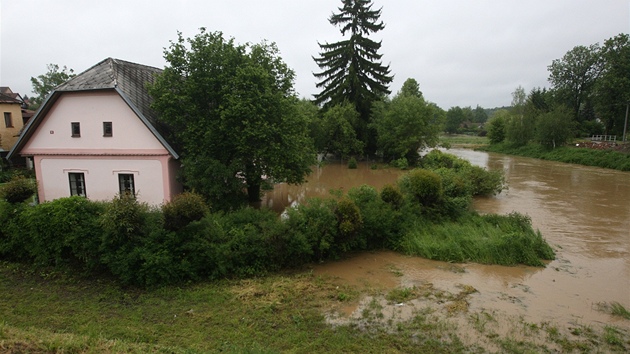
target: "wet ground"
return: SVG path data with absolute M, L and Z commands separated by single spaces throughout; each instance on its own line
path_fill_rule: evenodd
M 459 149 L 449 151 L 481 166 L 505 171 L 509 188 L 497 197 L 477 199 L 473 205 L 479 212 L 504 214 L 515 211 L 529 215 L 535 228 L 539 229 L 558 254 L 556 259 L 543 268 L 519 266 L 511 267 L 471 264 L 452 264 L 404 256 L 391 252 L 363 253 L 342 261 L 319 265 L 314 269 L 317 274 L 334 277 L 345 283 L 361 285 L 367 294 L 331 311 L 330 323 L 342 323 L 363 318 L 369 308 L 380 308 L 382 321 L 396 322 L 416 315 L 420 309 L 437 304 L 443 307 L 435 315 L 459 323 L 464 334 L 470 332 L 470 341 L 479 342 L 478 331 L 471 329 L 483 318 L 491 318 L 496 332 L 507 331 L 514 326 L 539 328 L 544 323 L 563 328 L 615 326 L 630 332 L 630 321 L 606 312 L 606 306 L 616 302 L 630 310 L 630 173 Z M 400 171 L 372 170 L 366 165 L 357 170 L 349 170 L 343 165 L 332 164 L 319 169 L 306 186 L 276 189 L 278 198 L 268 194 L 266 205 L 286 206 L 312 196 L 326 196 L 329 188 L 345 189 L 366 183 L 379 188 L 398 179 Z M 394 302 L 385 298 L 392 290 L 402 288 L 433 295 L 416 297 L 408 301 Z M 520 330 L 523 336 L 527 331 Z

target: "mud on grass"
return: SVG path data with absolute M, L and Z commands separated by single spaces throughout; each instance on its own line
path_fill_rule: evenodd
M 506 331 L 500 315 L 491 312 L 471 313 L 466 305 L 468 299 L 476 294 L 476 289 L 463 284 L 452 293 L 438 289 L 429 283 L 389 291 L 357 285 L 349 286 L 332 277 L 318 276 L 307 270 L 295 273 L 276 274 L 260 279 L 231 280 L 180 287 L 167 287 L 151 291 L 123 288 L 105 280 L 86 280 L 58 274 L 35 274 L 13 264 L 0 263 L 0 352 L 142 353 L 241 352 L 271 353 L 280 352 L 310 353 L 321 352 L 431 352 L 441 353 L 502 351 L 523 352 L 533 348 L 537 351 L 554 350 L 558 348 L 601 348 L 605 351 L 622 351 L 630 349 L 628 333 L 614 327 L 602 329 L 581 327 L 563 328 L 545 324 L 514 323 L 512 332 Z M 330 323 L 331 313 L 346 322 Z M 344 307 L 355 308 L 347 316 L 343 311 Z

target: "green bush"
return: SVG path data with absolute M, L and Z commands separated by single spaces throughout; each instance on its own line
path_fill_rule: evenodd
M 503 171 L 497 170 L 490 171 L 478 166 L 470 166 L 463 171 L 463 177 L 470 184 L 472 196 L 489 196 L 499 194 L 505 187 L 505 179 Z
M 432 171 L 421 169 L 414 169 L 399 179 L 399 185 L 402 192 L 414 203 L 427 207 L 433 206 L 442 200 L 443 194 L 443 190 L 442 181 L 439 175 Z
M 301 204 L 296 207 L 287 209 L 285 224 L 290 231 L 293 238 L 300 240 L 300 243 L 306 243 L 309 247 L 308 257 L 304 256 L 305 262 L 312 260 L 320 261 L 326 258 L 330 255 L 337 233 L 337 221 L 334 212 L 336 205 L 336 200 L 324 200 L 317 198 L 313 198 L 308 200 L 305 204 Z
M 172 201 L 162 206 L 162 210 L 164 217 L 164 228 L 171 231 L 176 231 L 189 224 L 190 222 L 202 219 L 209 211 L 209 209 L 201 195 L 191 192 L 185 192 L 174 197 Z
M 381 199 L 386 203 L 390 205 L 393 209 L 398 210 L 402 207 L 404 200 L 403 194 L 397 186 L 388 184 L 382 188 L 380 195 Z
M 420 166 L 423 168 L 433 170 L 441 168 L 453 169 L 458 172 L 460 169 L 469 167 L 472 164 L 468 161 L 460 158 L 452 154 L 445 153 L 439 150 L 435 149 L 424 155 L 420 162 Z
M 335 241 L 335 245 L 338 250 L 342 252 L 347 252 L 354 249 L 366 248 L 365 241 L 357 237 L 362 227 L 362 222 L 363 224 L 361 213 L 357 205 L 350 198 L 342 198 L 338 202 L 334 212 L 337 220 L 338 231 Z
M 23 211 L 27 206 L 24 204 L 11 204 L 4 200 L 0 199 L 0 257 L 8 260 L 23 261 L 28 260 L 28 255 L 24 247 L 25 240 L 23 236 L 23 228 L 21 215 Z
M 408 160 L 404 157 L 401 157 L 401 158 L 394 160 L 393 159 L 390 163 L 391 166 L 404 170 L 405 170 L 409 168 L 409 164 Z
M 348 168 L 351 169 L 356 169 L 358 168 L 358 164 L 356 159 L 353 157 L 352 156 L 349 160 L 348 164 Z
M 33 179 L 30 179 L 19 175 L 14 177 L 0 188 L 0 199 L 3 199 L 12 204 L 22 203 L 30 198 L 37 192 L 37 188 L 36 183 Z
M 362 220 L 362 226 L 359 233 L 357 246 L 363 249 L 374 249 L 386 247 L 395 249 L 406 223 L 399 209 L 403 206 L 403 197 L 400 191 L 396 187 L 389 185 L 382 189 L 380 196 L 376 189 L 370 186 L 364 185 L 360 187 L 353 188 L 348 192 L 348 196 L 359 208 Z
M 47 202 L 25 209 L 21 216 L 25 249 L 36 264 L 43 265 L 67 266 L 71 265 L 78 269 L 87 270 L 93 270 L 99 267 L 99 250 L 102 234 L 99 219 L 104 210 L 104 204 L 90 201 L 83 197 L 74 196 L 66 198 L 62 198 Z

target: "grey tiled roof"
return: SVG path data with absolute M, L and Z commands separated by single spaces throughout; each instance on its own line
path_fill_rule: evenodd
M 105 90 L 116 90 L 156 137 L 175 158 L 180 158 L 172 146 L 165 138 L 171 136 L 168 126 L 158 120 L 156 113 L 149 107 L 152 100 L 145 85 L 153 82 L 157 74 L 162 73 L 161 69 L 117 59 L 107 58 L 57 87 L 46 99 L 33 118 L 25 128 L 24 134 L 22 134 L 9 154 L 9 158 L 19 151 L 34 132 L 43 118 L 60 95 L 66 92 Z
M 151 123 L 156 124 L 157 122 L 155 113 L 150 108 L 151 99 L 146 89 L 146 84 L 153 82 L 155 75 L 161 73 L 161 69 L 156 68 L 113 58 L 107 58 L 61 85 L 56 88 L 56 91 L 77 91 L 119 88 L 127 97 Z

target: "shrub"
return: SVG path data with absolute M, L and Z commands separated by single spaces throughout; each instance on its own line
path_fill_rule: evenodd
M 3 199 L 12 204 L 22 203 L 30 198 L 37 192 L 36 182 L 33 180 L 19 175 L 14 177 L 0 189 L 0 198 Z
M 408 160 L 404 157 L 401 157 L 401 158 L 394 160 L 393 159 L 390 163 L 391 166 L 404 170 L 405 170 L 409 168 L 409 164 Z
M 423 206 L 432 206 L 441 201 L 443 194 L 443 190 L 442 181 L 439 175 L 432 171 L 421 169 L 414 169 L 400 178 L 399 185 L 402 192 L 413 202 Z
M 99 263 L 99 248 L 102 234 L 98 219 L 104 210 L 104 204 L 91 201 L 82 197 L 74 196 L 43 203 L 26 209 L 23 213 L 22 218 L 24 245 L 25 249 L 36 264 L 43 265 L 67 266 L 71 265 L 81 270 L 92 270 L 98 268 Z
M 445 153 L 439 150 L 435 149 L 424 155 L 421 161 L 421 167 L 427 169 L 434 170 L 440 168 L 446 168 L 453 169 L 457 171 L 463 168 L 466 168 L 472 164 L 468 161 L 460 158 L 452 154 Z
M 380 195 L 381 199 L 386 203 L 390 205 L 393 209 L 397 210 L 401 208 L 404 201 L 403 195 L 398 187 L 394 185 L 388 184 L 383 187 Z
M 403 202 L 403 196 L 397 188 L 389 185 L 389 188 L 384 188 L 380 196 L 375 188 L 365 185 L 359 187 L 353 188 L 348 192 L 348 196 L 358 207 L 360 211 L 362 222 L 362 226 L 359 231 L 357 247 L 364 249 L 372 249 L 386 247 L 395 248 L 405 224 L 402 214 L 399 210 Z M 383 193 L 387 196 L 391 196 L 391 205 L 383 199 Z
M 11 204 L 4 200 L 0 199 L 0 257 L 7 259 L 20 261 L 28 259 L 28 255 L 24 247 L 25 241 L 23 234 L 22 218 L 21 215 L 26 205 L 24 204 Z
M 185 192 L 174 197 L 172 201 L 162 206 L 162 210 L 164 218 L 164 228 L 171 231 L 176 231 L 189 224 L 190 222 L 202 219 L 209 211 L 209 209 L 201 195 L 191 192 Z
M 348 168 L 351 169 L 357 169 L 358 167 L 357 160 L 353 157 L 352 156 L 349 160 L 348 164 Z
M 505 179 L 503 171 L 497 170 L 490 171 L 478 166 L 471 166 L 464 170 L 463 176 L 470 185 L 470 189 L 473 196 L 486 196 L 495 195 L 501 192 L 505 187 Z
M 293 238 L 300 239 L 304 242 L 309 245 L 309 257 L 305 254 L 304 262 L 307 262 L 314 258 L 314 260 L 322 260 L 329 256 L 337 233 L 337 222 L 336 217 L 333 211 L 336 206 L 336 200 L 324 200 L 317 198 L 313 198 L 308 200 L 306 204 L 301 204 L 296 207 L 287 209 L 287 217 L 285 222 Z
M 365 242 L 357 238 L 358 235 L 363 223 L 361 213 L 357 205 L 350 198 L 342 198 L 337 204 L 335 211 L 335 216 L 337 220 L 337 225 L 338 229 L 337 236 L 335 240 L 335 245 L 340 251 L 345 252 L 359 248 L 365 248 Z

